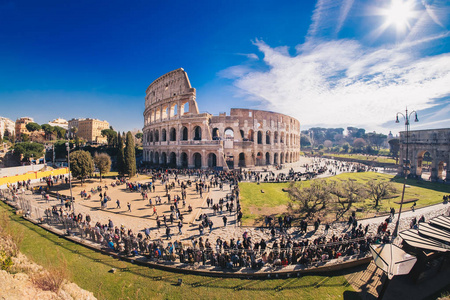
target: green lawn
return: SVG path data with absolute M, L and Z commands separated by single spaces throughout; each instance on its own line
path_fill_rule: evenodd
M 389 163 L 394 164 L 396 163 L 395 159 L 389 158 L 390 157 L 378 156 L 370 156 L 358 154 L 349 154 L 329 153 L 324 153 L 324 155 L 332 157 L 339 157 L 364 161 L 375 161 L 381 163 Z
M 288 194 L 281 190 L 288 187 L 289 183 L 262 183 L 258 185 L 255 183 L 240 183 L 241 203 L 244 215 L 243 220 L 243 225 L 261 224 L 265 215 L 279 215 L 289 211 L 275 208 L 286 207 L 290 202 L 295 206 L 290 199 Z M 389 212 L 391 206 L 398 212 L 400 205 L 395 202 L 401 202 L 401 195 L 403 184 L 403 178 L 399 178 L 392 175 L 370 172 L 361 172 L 359 173 L 343 173 L 333 177 L 329 177 L 325 180 L 342 181 L 352 180 L 364 184 L 371 180 L 392 181 L 397 190 L 394 196 L 388 199 L 383 199 L 377 208 L 374 207 L 375 201 L 370 198 L 360 203 L 355 204 L 355 208 L 362 208 L 363 212 L 357 212 L 357 218 L 371 217 L 375 214 L 385 213 Z M 405 193 L 404 202 L 413 199 L 419 199 L 416 204 L 416 208 L 427 206 L 441 202 L 444 194 L 450 194 L 450 185 L 429 182 L 425 181 L 407 180 L 407 186 Z M 311 181 L 296 182 L 304 187 L 308 187 Z M 412 203 L 404 204 L 403 210 L 411 210 Z M 262 189 L 265 193 L 260 193 Z
M 23 232 L 24 236 L 20 249 L 27 256 L 43 266 L 49 266 L 61 264 L 61 259 L 66 262 L 70 280 L 76 283 L 81 287 L 92 292 L 99 299 L 269 299 L 343 299 L 360 299 L 344 277 L 344 272 L 327 276 L 305 276 L 298 278 L 262 280 L 249 280 L 185 275 L 157 270 L 124 262 L 88 249 L 59 237 L 13 214 L 11 208 L 0 201 L 0 212 L 7 211 L 15 228 Z M 180 277 L 184 281 L 182 286 L 175 285 Z M 107 271 L 115 267 L 118 271 L 114 274 Z

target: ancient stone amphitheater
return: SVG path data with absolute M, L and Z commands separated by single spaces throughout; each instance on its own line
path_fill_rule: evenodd
M 274 165 L 295 162 L 299 159 L 300 141 L 300 122 L 294 118 L 281 114 L 267 111 L 232 108 L 228 117 L 225 113 L 221 113 L 217 116 L 207 113 L 199 113 L 196 97 L 196 90 L 191 86 L 186 72 L 181 68 L 164 75 L 154 81 L 146 90 L 143 134 L 143 145 L 144 161 L 155 165 L 190 168 L 214 168 L 233 169 L 243 167 Z

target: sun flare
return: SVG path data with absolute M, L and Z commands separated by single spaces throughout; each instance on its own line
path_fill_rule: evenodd
M 392 0 L 390 7 L 386 8 L 383 13 L 386 17 L 385 24 L 386 27 L 390 26 L 394 26 L 398 32 L 403 32 L 407 29 L 411 27 L 410 21 L 415 17 L 415 13 L 413 3 L 410 1 L 396 0 Z

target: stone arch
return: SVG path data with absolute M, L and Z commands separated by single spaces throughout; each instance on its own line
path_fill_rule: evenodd
M 182 152 L 180 156 L 181 163 L 180 164 L 182 168 L 187 168 L 188 166 L 188 155 L 184 152 Z
M 213 128 L 212 132 L 212 136 L 213 140 L 216 140 L 220 139 L 220 135 L 219 130 L 218 128 Z
M 166 152 L 162 152 L 161 155 L 161 164 L 163 165 L 167 165 L 167 156 Z
M 215 153 L 209 153 L 208 156 L 208 166 L 209 168 L 213 168 L 217 166 L 217 157 Z
M 158 108 L 155 112 L 155 121 L 160 121 L 161 119 L 161 113 L 159 109 Z
M 438 180 L 447 180 L 448 168 L 448 167 L 447 163 L 443 161 L 439 161 L 437 164 L 437 172 L 438 172 L 437 176 Z
M 193 136 L 194 136 L 193 140 L 202 140 L 202 131 L 200 126 L 195 126 L 194 129 L 193 134 L 194 132 Z
M 256 158 L 255 166 L 256 164 L 256 166 L 260 166 L 264 165 L 263 162 L 263 156 L 262 152 L 258 152 Z
M 200 153 L 197 152 L 193 154 L 193 158 L 194 168 L 199 169 L 202 167 L 202 157 Z
M 183 126 L 181 130 L 181 140 L 183 141 L 187 141 L 188 139 L 188 130 L 186 126 Z
M 274 161 L 273 161 L 275 165 L 278 165 L 278 153 L 274 153 Z
M 239 152 L 238 162 L 238 166 L 241 167 L 246 167 L 245 158 L 245 153 L 241 152 L 240 154 Z
M 189 102 L 184 102 L 183 104 L 182 102 L 181 109 L 181 115 L 188 114 L 189 112 L 190 107 L 188 106 L 190 105 Z
M 152 131 L 150 131 L 149 138 L 150 143 L 152 143 L 154 139 L 154 132 Z
M 283 160 L 285 159 L 284 154 L 282 151 L 280 154 L 280 164 L 282 164 L 286 161 Z
M 285 133 L 283 132 L 281 132 L 280 139 L 280 143 L 284 143 L 285 141 L 284 142 L 285 138 Z
M 243 140 L 245 140 L 245 135 L 244 130 L 240 129 L 240 133 L 242 141 Z
M 155 164 L 159 164 L 159 153 L 157 152 L 155 152 L 154 157 L 154 162 Z
M 176 130 L 173 126 L 170 130 L 169 139 L 171 141 L 176 141 Z
M 170 107 L 170 118 L 172 118 L 176 116 L 177 116 L 178 112 L 178 105 L 175 103 L 173 103 Z
M 271 144 L 271 140 L 270 137 L 271 133 L 270 131 L 266 131 L 265 140 L 265 144 L 269 145 Z
M 257 134 L 257 144 L 263 144 L 262 137 L 262 131 L 258 131 Z
M 164 120 L 168 119 L 169 113 L 169 106 L 164 106 L 162 110 L 162 120 Z
M 234 138 L 234 130 L 231 128 L 229 127 L 225 129 L 224 134 L 224 138 L 226 139 L 233 140 Z
M 154 152 L 152 151 L 150 151 L 149 158 L 149 162 L 152 163 L 154 162 Z
M 271 164 L 270 159 L 270 153 L 268 152 L 266 152 L 265 157 L 265 165 L 269 165 Z
M 289 154 L 287 151 L 285 154 L 285 163 L 289 163 Z
M 169 166 L 172 167 L 176 167 L 177 165 L 176 158 L 176 154 L 175 152 L 171 152 L 169 156 Z
M 155 142 L 159 142 L 159 130 L 157 129 L 155 130 L 155 134 L 154 138 Z
M 274 143 L 278 143 L 278 135 L 279 135 L 277 130 L 276 132 L 275 130 L 274 135 Z
M 251 128 L 248 132 L 248 140 L 253 142 L 254 140 L 254 132 Z
M 161 131 L 161 141 L 163 142 L 167 141 L 167 135 L 166 130 L 164 127 Z

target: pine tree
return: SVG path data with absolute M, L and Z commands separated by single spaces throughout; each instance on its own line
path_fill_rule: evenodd
M 124 149 L 123 140 L 122 140 L 120 132 L 118 134 L 118 149 L 116 161 L 117 165 L 117 168 L 119 175 L 124 175 L 125 173 L 125 164 Z
M 135 147 L 134 138 L 130 131 L 128 131 L 126 137 L 126 144 L 124 153 L 125 159 L 125 173 L 129 175 L 130 178 L 134 176 L 136 173 L 136 166 Z

